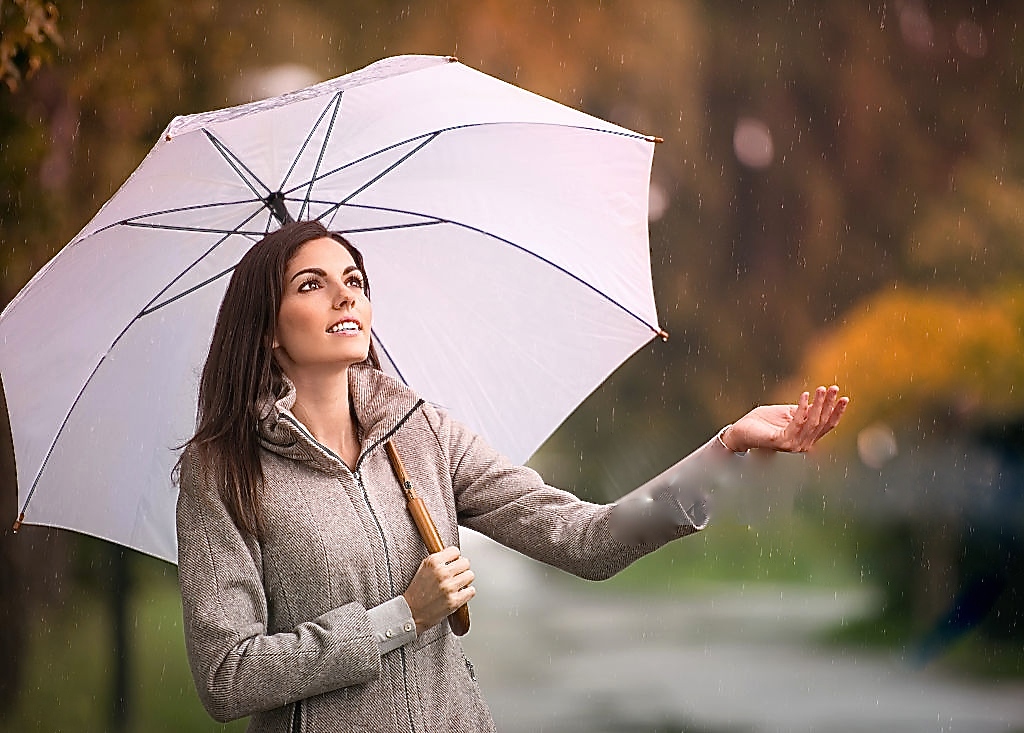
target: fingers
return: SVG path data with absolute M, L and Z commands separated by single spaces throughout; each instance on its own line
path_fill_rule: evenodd
M 461 557 L 461 552 L 459 547 L 452 545 L 445 548 L 436 553 L 431 554 L 426 557 L 423 562 L 431 565 L 435 567 L 439 567 L 455 561 Z
M 475 574 L 471 569 L 469 560 L 461 555 L 459 548 L 452 546 L 424 558 L 414 578 L 415 592 L 410 594 L 424 609 L 423 617 L 426 622 L 424 628 L 434 625 L 455 610 L 466 603 L 475 596 L 476 591 L 472 584 L 475 579 Z M 418 615 L 414 608 L 414 618 Z
M 475 573 L 470 569 L 468 560 L 463 559 L 446 567 L 446 574 L 439 578 L 439 585 L 443 593 L 451 598 L 470 586 L 475 578 Z M 458 606 L 462 603 L 458 603 L 453 608 Z
M 849 397 L 844 396 L 838 399 L 832 412 L 826 424 L 824 434 L 836 427 L 841 419 L 850 401 Z
M 472 582 L 475 576 L 470 568 L 470 561 L 461 555 L 459 548 L 453 546 L 427 556 L 421 563 L 421 567 L 426 569 L 439 585 L 445 588 L 452 588 L 459 589 Z
M 451 589 L 448 594 L 449 604 L 449 614 L 469 602 L 476 594 L 476 590 L 472 583 L 475 578 L 475 574 L 470 570 L 465 577 L 453 579 Z
M 808 407 L 806 419 L 802 433 L 802 449 L 807 450 L 820 436 L 819 431 L 822 419 L 822 414 L 827 410 L 830 414 L 829 399 L 831 394 L 834 403 L 834 394 L 821 385 L 815 390 L 814 397 Z M 836 387 L 836 394 L 839 389 Z
M 840 390 L 836 384 L 829 387 L 819 386 L 815 391 L 814 397 L 807 407 L 805 421 L 800 427 L 798 441 L 800 446 L 798 450 L 807 451 L 822 437 L 837 426 L 849 402 L 849 397 L 839 397 Z M 800 402 L 802 407 L 803 401 L 803 395 Z
M 456 547 L 448 547 L 424 558 L 421 566 L 427 570 L 432 577 L 440 594 L 446 598 L 449 611 L 453 611 L 477 594 L 472 585 L 477 575 L 470 568 L 469 559 L 462 556 L 461 551 Z
M 839 386 L 828 387 L 820 386 L 812 393 L 804 391 L 796 404 L 767 405 L 758 407 L 745 415 L 733 424 L 727 434 L 729 439 L 725 446 L 735 450 L 734 445 L 740 445 L 746 448 L 763 448 L 784 452 L 806 452 L 820 439 L 838 425 L 849 403 L 849 397 L 839 397 Z
M 810 393 L 805 390 L 801 395 L 796 406 L 792 419 L 792 423 L 795 427 L 798 433 L 802 430 L 807 423 L 809 418 L 809 414 L 811 406 Z

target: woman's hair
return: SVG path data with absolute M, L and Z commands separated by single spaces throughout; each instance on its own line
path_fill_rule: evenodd
M 258 536 L 260 525 L 259 496 L 263 486 L 258 430 L 261 408 L 284 394 L 284 376 L 272 353 L 277 319 L 287 266 L 300 247 L 311 240 L 330 237 L 347 249 L 364 276 L 364 292 L 369 296 L 369 285 L 361 253 L 340 234 L 330 232 L 318 221 L 302 221 L 287 224 L 266 236 L 246 253 L 237 264 L 220 305 L 209 351 L 200 380 L 196 433 L 184 446 L 217 483 L 221 497 L 238 528 L 254 536 Z M 372 344 L 365 363 L 380 369 L 379 362 Z

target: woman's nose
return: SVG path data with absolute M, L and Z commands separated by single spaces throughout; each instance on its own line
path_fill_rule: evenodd
M 355 304 L 355 299 L 344 287 L 336 297 L 333 308 L 338 310 Z

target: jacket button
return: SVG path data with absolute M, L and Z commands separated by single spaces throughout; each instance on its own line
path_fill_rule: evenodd
M 407 622 L 404 627 L 404 631 L 407 632 L 411 632 L 413 629 L 413 624 L 409 622 Z
M 392 629 L 388 629 L 385 633 L 386 638 L 392 638 L 394 634 Z

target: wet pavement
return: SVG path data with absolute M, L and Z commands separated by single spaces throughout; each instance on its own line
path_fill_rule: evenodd
M 712 733 L 812 732 L 819 733 L 978 733 L 1024 731 L 1024 682 L 984 684 L 950 677 L 932 668 L 918 669 L 896 656 L 858 649 L 824 647 L 814 642 L 823 631 L 867 613 L 876 603 L 869 592 L 767 586 L 724 586 L 690 596 L 635 599 L 613 592 L 605 594 L 512 553 L 477 535 L 467 534 L 462 544 L 478 575 L 478 595 L 472 606 L 472 630 L 463 641 L 502 733 L 617 733 L 677 731 Z

